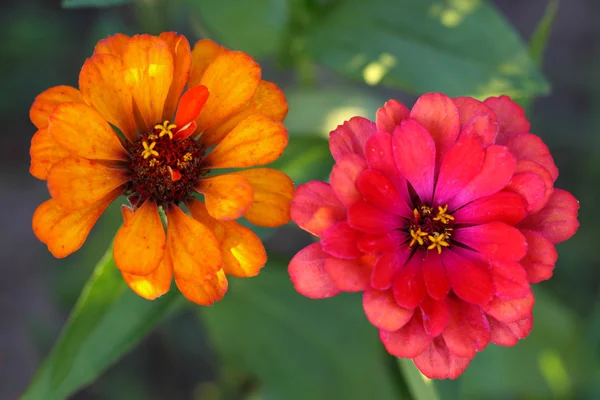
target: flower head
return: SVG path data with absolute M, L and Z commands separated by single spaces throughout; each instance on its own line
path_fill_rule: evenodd
M 379 329 L 381 340 L 390 354 L 400 357 L 412 358 L 419 369 L 430 378 L 456 378 L 467 366 L 472 358 L 490 342 L 507 346 L 513 345 L 531 331 L 533 298 L 530 285 L 550 277 L 557 257 L 554 244 L 570 238 L 576 232 L 578 203 L 572 195 L 554 187 L 558 171 L 546 146 L 538 136 L 531 134 L 523 110 L 506 96 L 479 101 L 468 97 L 451 99 L 441 94 L 432 93 L 421 96 L 411 110 L 393 99 L 378 110 L 375 123 L 359 117 L 352 118 L 330 133 L 330 147 L 335 163 L 330 176 L 330 184 L 313 180 L 299 187 L 292 203 L 291 217 L 301 228 L 319 237 L 320 241 L 301 250 L 290 262 L 289 273 L 297 290 L 308 297 L 325 298 L 344 292 L 363 292 L 363 307 L 369 321 Z
M 219 169 L 245 168 L 268 164 L 280 156 L 288 142 L 287 131 L 281 122 L 287 113 L 287 103 L 281 90 L 272 83 L 261 80 L 261 68 L 249 55 L 223 48 L 209 40 L 200 40 L 192 49 L 184 36 L 169 31 L 158 36 L 140 35 L 129 37 L 119 34 L 98 42 L 91 57 L 84 63 L 79 78 L 79 89 L 67 86 L 52 87 L 37 97 L 30 111 L 31 119 L 38 129 L 32 140 L 30 172 L 36 177 L 47 181 L 51 199 L 39 206 L 33 217 L 33 231 L 56 257 L 65 257 L 80 248 L 97 219 L 111 202 L 121 195 L 127 196 L 131 206 L 122 206 L 124 221 L 114 240 L 114 258 L 127 283 L 140 296 L 151 299 L 168 292 L 173 274 L 180 290 L 190 300 L 203 305 L 219 300 L 227 290 L 226 274 L 244 277 L 256 275 L 267 259 L 264 247 L 256 234 L 234 221 L 243 216 L 256 225 L 274 227 L 288 222 L 293 188 L 291 180 L 279 171 L 261 168 L 218 174 Z M 166 232 L 158 209 L 166 215 Z M 204 202 L 194 198 L 194 193 L 202 193 Z M 190 210 L 192 218 L 182 211 L 183 204 Z

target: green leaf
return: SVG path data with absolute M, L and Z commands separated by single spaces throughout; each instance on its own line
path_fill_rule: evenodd
M 402 371 L 414 400 L 437 400 L 440 398 L 437 392 L 434 381 L 427 378 L 417 369 L 412 359 L 398 358 L 398 365 Z
M 133 2 L 133 0 L 62 0 L 61 6 L 64 8 L 70 8 L 93 7 L 103 7 L 118 6 L 128 4 Z
M 102 372 L 116 361 L 135 344 L 145 336 L 161 319 L 183 303 L 181 296 L 174 290 L 154 301 L 147 301 L 134 294 L 127 286 L 113 261 L 111 246 L 96 267 L 94 273 L 86 285 L 69 319 L 51 353 L 37 373 L 33 381 L 21 399 L 43 400 L 63 399 L 90 383 Z
M 293 180 L 296 185 L 315 179 L 326 180 L 330 173 L 333 166 L 334 162 L 329 150 L 328 141 L 324 138 L 320 136 L 310 135 L 305 135 L 300 137 L 291 137 L 287 148 L 282 156 L 268 167 L 280 170 L 288 175 Z
M 203 26 L 198 30 L 203 31 L 207 30 L 210 36 L 214 36 L 221 44 L 236 50 L 240 50 L 248 53 L 255 57 L 261 57 L 275 53 L 281 46 L 284 38 L 289 17 L 288 2 L 281 0 L 229 0 L 225 1 L 219 0 L 187 0 L 188 4 L 194 11 Z
M 264 398 L 293 400 L 318 399 L 376 399 L 380 400 L 397 399 L 399 394 L 393 381 L 394 377 L 386 365 L 386 355 L 383 351 L 375 328 L 368 323 L 362 310 L 360 295 L 343 294 L 331 299 L 317 301 L 303 297 L 294 290 L 285 268 L 286 263 L 271 260 L 257 278 L 231 281 L 231 290 L 221 302 L 209 308 L 202 309 L 200 315 L 208 330 L 209 335 L 226 365 L 253 375 L 262 381 Z
M 339 72 L 372 85 L 379 84 L 418 93 L 434 91 L 444 92 L 450 96 L 472 96 L 480 98 L 492 95 L 507 94 L 513 97 L 523 97 L 548 92 L 548 85 L 530 58 L 526 47 L 515 31 L 487 2 L 480 0 L 459 1 L 453 0 L 442 2 L 435 0 L 346 0 L 333 3 L 314 15 L 314 26 L 306 32 L 306 49 L 316 61 Z
M 558 9 L 558 0 L 550 0 L 546 8 L 543 16 L 536 27 L 536 28 L 530 39 L 529 48 L 530 54 L 536 65 L 541 66 L 547 43 L 551 32 L 551 28 Z

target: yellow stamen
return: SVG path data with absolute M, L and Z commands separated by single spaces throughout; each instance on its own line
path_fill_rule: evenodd
M 450 245 L 446 240 L 446 236 L 445 234 L 441 234 L 438 232 L 434 232 L 433 235 L 429 235 L 428 238 L 429 239 L 431 243 L 428 247 L 427 249 L 430 250 L 436 248 L 438 252 L 438 254 L 441 254 L 442 248 L 443 247 L 449 247 Z
M 162 124 L 156 124 L 154 128 L 160 130 L 159 137 L 161 137 L 165 135 L 169 135 L 169 138 L 172 139 L 173 137 L 172 129 L 176 128 L 176 124 L 169 124 L 169 120 L 165 120 Z
M 142 154 L 143 158 L 146 159 L 151 156 L 158 156 L 159 154 L 154 148 L 156 144 L 156 142 L 152 142 L 149 146 L 146 141 L 143 141 L 142 144 L 144 148 L 144 149 L 141 154 Z
M 423 237 L 427 236 L 427 233 L 422 231 L 421 228 L 417 228 L 416 232 L 415 230 L 411 228 L 410 232 L 412 239 L 408 247 L 412 247 L 415 243 L 419 243 L 417 244 L 422 245 L 424 244 Z
M 448 224 L 450 220 L 454 220 L 453 216 L 449 214 L 447 214 L 448 206 L 449 205 L 444 205 L 446 206 L 438 206 L 438 212 L 437 216 L 432 219 L 435 221 L 439 221 L 443 223 L 444 224 Z
M 184 154 L 183 159 L 186 162 L 188 162 L 192 160 L 192 158 L 193 158 L 191 153 L 189 152 L 188 152 Z
M 150 160 L 149 163 L 150 166 L 153 167 L 158 163 L 158 160 L 154 158 Z

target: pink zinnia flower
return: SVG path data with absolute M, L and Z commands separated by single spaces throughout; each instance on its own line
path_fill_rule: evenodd
M 378 110 L 375 123 L 360 117 L 354 117 L 330 133 L 330 149 L 336 163 L 331 172 L 330 183 L 311 181 L 299 187 L 292 204 L 291 218 L 303 229 L 319 237 L 320 241 L 301 250 L 290 262 L 289 272 L 296 289 L 309 298 L 327 298 L 342 292 L 363 292 L 363 307 L 370 322 L 379 329 L 380 337 L 388 352 L 399 357 L 412 358 L 422 373 L 431 378 L 457 378 L 474 356 L 490 342 L 509 347 L 530 333 L 534 298 L 529 285 L 550 278 L 557 256 L 554 245 L 571 237 L 577 229 L 578 201 L 568 192 L 553 187 L 559 173 L 547 147 L 538 136 L 531 134 L 523 110 L 506 96 L 479 101 L 467 97 L 452 99 L 442 94 L 432 93 L 421 96 L 411 110 L 393 99 Z

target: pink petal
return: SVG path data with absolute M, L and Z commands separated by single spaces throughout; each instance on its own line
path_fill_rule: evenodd
M 426 297 L 423 301 L 420 306 L 422 314 L 424 328 L 428 335 L 433 338 L 440 335 L 447 325 L 450 315 L 450 310 L 449 305 L 446 299 L 435 300 L 430 297 Z
M 506 261 L 518 261 L 525 256 L 527 249 L 527 243 L 524 237 L 517 228 L 501 222 L 492 222 L 484 224 L 455 229 L 452 238 L 457 241 L 474 249 L 493 260 Z
M 396 331 L 405 326 L 412 317 L 414 310 L 405 309 L 399 306 L 394 299 L 391 290 L 384 291 L 374 290 L 366 290 L 363 295 L 363 307 L 368 320 L 376 327 L 382 330 L 391 332 Z
M 403 231 L 396 230 L 383 234 L 366 234 L 361 237 L 358 242 L 358 248 L 365 253 L 381 253 L 390 249 L 395 248 L 408 239 L 408 234 Z
M 556 249 L 553 243 L 548 240 L 545 236 L 535 231 L 523 229 L 521 232 L 526 238 L 528 245 L 528 251 L 526 255 L 520 262 L 526 272 L 529 282 L 533 284 L 549 279 L 552 275 L 558 256 Z
M 331 297 L 341 292 L 334 284 L 325 271 L 325 259 L 329 256 L 321 250 L 320 243 L 314 243 L 304 248 L 293 257 L 288 267 L 288 271 L 295 288 L 299 293 L 310 298 L 318 299 Z
M 499 132 L 495 142 L 498 144 L 505 145 L 512 137 L 529 132 L 530 124 L 527 120 L 523 108 L 509 98 L 508 96 L 503 95 L 499 97 L 492 97 L 485 100 L 484 104 L 491 108 L 496 114 L 499 126 Z
M 451 98 L 441 93 L 429 93 L 420 97 L 417 100 L 410 113 L 410 118 L 419 122 L 430 134 L 434 140 L 437 153 L 436 160 L 438 164 L 441 161 L 446 153 L 454 144 L 460 132 L 460 122 L 458 110 Z
M 489 303 L 482 307 L 482 309 L 485 313 L 501 322 L 508 323 L 520 320 L 530 315 L 534 304 L 534 298 L 533 293 L 529 291 L 528 295 L 520 299 L 504 300 L 496 297 L 489 302 Z
M 346 211 L 342 203 L 340 202 L 329 184 L 319 181 L 311 181 L 297 187 L 291 206 L 290 215 L 292 220 L 303 229 L 319 237 L 326 230 L 339 221 L 345 220 L 346 216 Z
M 470 358 L 462 357 L 458 357 L 448 351 L 448 349 L 442 337 L 437 337 L 424 352 L 414 358 L 414 362 L 417 367 L 424 375 L 430 379 L 447 379 L 445 378 L 456 379 L 466 369 L 470 362 Z
M 531 172 L 524 172 L 515 174 L 506 189 L 512 192 L 519 194 L 526 201 L 528 213 L 539 211 L 550 197 L 546 197 L 548 189 L 553 190 L 544 183 L 544 179 L 538 174 Z M 549 173 L 546 174 L 550 177 Z
M 351 206 L 348 212 L 348 224 L 354 228 L 370 234 L 383 234 L 402 227 L 406 222 L 406 220 L 399 216 L 382 211 L 379 209 L 364 201 L 359 201 Z
M 369 168 L 380 171 L 392 181 L 407 204 L 410 204 L 410 198 L 406 179 L 401 175 L 397 168 L 392 150 L 392 137 L 388 132 L 378 131 L 367 139 L 365 147 L 365 157 Z
M 451 287 L 456 295 L 465 302 L 482 305 L 488 303 L 493 296 L 494 288 L 489 266 L 485 264 L 482 260 L 475 257 L 465 257 L 467 251 L 462 251 L 462 256 L 451 250 L 444 250 L 441 255 L 441 259 L 447 273 Z
M 338 199 L 343 203 L 345 207 L 348 207 L 357 201 L 362 200 L 362 196 L 357 187 L 357 179 L 360 173 L 367 168 L 365 160 L 356 154 L 344 154 L 333 167 L 330 177 L 330 183 Z
M 530 287 L 526 272 L 521 264 L 516 262 L 500 262 L 492 261 L 490 264 L 495 290 L 495 294 L 498 298 L 505 299 L 517 299 L 525 297 L 530 292 Z
M 520 195 L 510 192 L 498 192 L 498 193 L 478 199 L 457 210 L 453 214 L 456 223 L 461 224 L 484 224 L 489 222 L 498 221 L 513 225 L 525 218 L 527 214 L 525 201 Z
M 403 216 L 408 218 L 412 216 L 412 211 L 406 203 L 402 196 L 391 180 L 386 177 L 382 172 L 372 169 L 367 169 L 360 174 L 357 181 L 357 185 L 362 195 L 367 202 L 384 211 L 394 214 Z
M 379 108 L 376 113 L 376 127 L 378 131 L 384 131 L 390 133 L 392 133 L 397 125 L 400 125 L 401 121 L 407 119 L 410 113 L 409 109 L 401 103 L 393 99 L 386 102 L 383 107 Z
M 529 160 L 541 165 L 550 173 L 553 182 L 558 178 L 558 169 L 556 166 L 548 148 L 539 136 L 528 133 L 514 137 L 507 143 L 507 147 L 511 150 L 512 154 L 519 160 Z
M 321 237 L 321 245 L 323 251 L 335 257 L 346 259 L 354 259 L 362 256 L 363 252 L 358 249 L 357 244 L 363 233 L 350 227 L 345 221 L 341 221 L 324 231 Z
M 435 153 L 436 149 L 434 140 L 424 127 L 413 120 L 405 120 L 395 130 L 392 139 L 392 149 L 397 168 L 404 177 L 410 182 L 423 203 L 428 203 L 432 202 L 435 164 Z
M 446 297 L 450 289 L 450 282 L 444 266 L 441 261 L 440 255 L 435 251 L 428 251 L 423 266 L 423 273 L 425 285 L 430 296 L 435 299 L 442 299 Z
M 373 267 L 373 263 L 372 257 L 364 257 L 360 259 L 352 260 L 345 260 L 333 257 L 329 257 L 325 262 L 325 270 L 330 279 L 340 291 L 349 292 L 356 292 L 366 290 L 370 288 L 370 278 Z
M 490 341 L 490 325 L 485 315 L 478 306 L 454 299 L 448 299 L 450 310 L 450 317 L 447 325 L 442 334 L 449 351 L 456 356 L 471 358 L 475 356 L 476 352 L 484 349 Z
M 423 275 L 422 267 L 425 257 L 426 252 L 422 251 L 417 251 L 407 263 L 397 272 L 394 280 L 393 289 L 394 298 L 401 307 L 412 309 L 420 305 L 426 294 L 426 290 Z
M 577 218 L 579 206 L 579 202 L 568 192 L 560 189 L 555 189 L 547 204 L 541 211 L 529 216 L 519 224 L 519 228 L 529 229 L 537 231 L 543 235 L 554 244 L 559 243 L 568 239 L 574 235 L 579 225 Z
M 364 158 L 364 149 L 365 143 L 368 137 L 377 131 L 374 123 L 362 117 L 354 117 L 345 122 L 330 133 L 329 141 L 329 145 L 331 153 L 336 162 L 343 156 L 347 154 L 356 154 Z
M 420 312 L 415 312 L 411 320 L 400 329 L 392 332 L 383 330 L 380 330 L 380 338 L 386 349 L 389 353 L 395 356 L 405 358 L 411 358 L 415 357 L 424 351 L 429 345 L 432 339 L 424 330 Z
M 539 211 L 545 206 L 552 194 L 554 189 L 553 181 L 551 176 L 547 169 L 532 161 L 522 160 L 517 162 L 517 168 L 512 182 L 507 186 L 507 190 L 515 191 L 523 196 L 527 200 L 529 213 L 533 213 Z M 522 174 L 534 174 L 540 178 L 543 183 L 543 187 L 531 189 L 527 190 L 528 189 L 513 190 L 514 181 L 516 176 L 517 177 Z
M 496 193 L 504 188 L 510 181 L 516 169 L 516 160 L 507 148 L 502 146 L 493 145 L 486 148 L 484 161 L 478 175 L 451 199 L 449 203 L 449 209 L 453 210 L 473 200 Z
M 444 205 L 471 181 L 480 171 L 486 153 L 478 139 L 470 138 L 466 138 L 458 141 L 449 149 L 442 161 L 441 164 L 434 195 L 434 204 L 440 205 Z
M 483 103 L 470 97 L 460 97 L 453 100 L 459 112 L 461 131 L 459 138 L 468 137 L 474 137 L 479 139 L 486 146 L 494 144 L 498 131 L 498 126 L 496 114 L 487 106 Z
M 531 331 L 533 324 L 533 317 L 530 315 L 518 321 L 507 323 L 503 323 L 488 315 L 491 331 L 491 336 L 490 341 L 495 344 L 501 346 L 513 346 L 521 339 L 525 338 Z
M 375 289 L 384 290 L 390 288 L 392 285 L 397 272 L 404 267 L 405 264 L 412 252 L 412 249 L 403 245 L 388 250 L 382 253 L 374 266 L 371 277 L 371 286 Z

